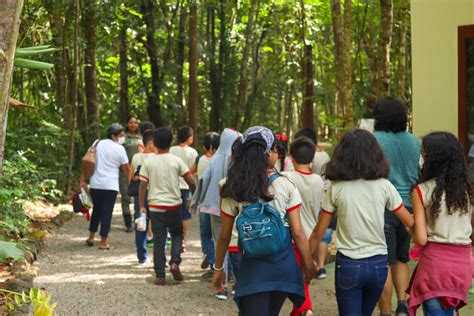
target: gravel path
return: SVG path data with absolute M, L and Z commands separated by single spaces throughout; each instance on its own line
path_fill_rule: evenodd
M 182 270 L 186 281 L 179 284 L 168 275 L 166 280 L 168 285 L 164 287 L 158 287 L 153 284 L 154 278 L 152 265 L 139 268 L 135 253 L 134 234 L 124 232 L 120 207 L 117 203 L 113 217 L 110 240 L 116 249 L 109 251 L 99 250 L 95 247 L 86 247 L 84 242 L 87 236 L 88 222 L 80 215 L 75 215 L 72 220 L 55 233 L 49 236 L 47 242 L 48 247 L 36 263 L 39 267 L 39 275 L 35 282 L 35 287 L 44 287 L 48 294 L 52 294 L 52 300 L 58 303 L 57 312 L 61 315 L 196 315 L 237 315 L 237 309 L 231 297 L 226 301 L 219 301 L 214 298 L 209 284 L 200 277 L 204 271 L 200 269 L 201 255 L 197 217 L 191 220 L 187 241 L 187 252 L 183 255 Z M 318 315 L 337 315 L 333 286 L 333 266 L 328 266 L 329 278 L 324 281 L 313 281 L 310 290 L 312 294 L 313 304 Z M 281 314 L 288 315 L 292 306 L 287 302 Z

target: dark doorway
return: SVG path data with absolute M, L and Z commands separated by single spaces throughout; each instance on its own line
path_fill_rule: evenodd
M 468 166 L 470 179 L 474 182 L 474 25 L 458 26 L 458 104 L 458 131 L 459 139 L 462 144 L 468 160 Z

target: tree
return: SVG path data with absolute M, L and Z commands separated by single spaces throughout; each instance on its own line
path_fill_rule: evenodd
M 303 44 L 302 70 L 303 88 L 303 102 L 302 109 L 303 127 L 308 128 L 314 128 L 314 106 L 313 99 L 314 99 L 313 66 L 312 62 L 313 56 L 313 45 L 306 43 L 306 18 L 304 0 L 300 0 L 301 12 L 301 37 Z
M 2 10 L 0 10 L 0 177 L 2 176 L 3 172 L 4 151 L 7 126 L 9 103 L 10 90 L 13 71 L 13 67 L 16 45 L 18 37 L 20 24 L 20 18 L 23 6 L 23 0 L 4 0 Z
M 393 21 L 393 0 L 380 0 L 380 27 L 378 47 L 378 69 L 379 71 L 376 94 L 377 98 L 389 94 L 390 88 L 390 48 L 392 39 Z
M 233 123 L 235 127 L 240 128 L 241 120 L 242 113 L 245 107 L 247 100 L 248 76 L 248 63 L 253 35 L 254 21 L 258 0 L 251 0 L 250 9 L 248 13 L 248 17 L 245 34 L 245 42 L 243 47 L 241 64 L 240 71 L 240 78 L 238 90 L 238 94 L 236 106 L 236 114 Z
M 128 92 L 129 87 L 128 80 L 128 55 L 127 26 L 126 21 L 121 21 L 119 33 L 119 65 L 120 77 L 119 100 L 119 104 L 118 117 L 120 122 L 126 122 L 130 111 L 129 97 Z
M 188 102 L 189 106 L 189 125 L 197 134 L 197 117 L 199 97 L 198 92 L 198 81 L 197 74 L 198 62 L 197 39 L 198 34 L 197 27 L 197 5 L 195 1 L 191 1 L 190 5 L 189 20 L 189 98 Z
M 155 36 L 156 27 L 155 24 L 155 7 L 152 0 L 141 0 L 141 9 L 146 28 L 146 42 L 144 45 L 147 51 L 149 58 L 151 69 L 151 93 L 147 92 L 147 110 L 149 118 L 156 126 L 162 126 L 163 122 L 161 112 L 161 106 L 160 102 L 161 88 L 160 76 L 161 74 L 158 59 L 158 51 Z
M 336 90 L 336 104 L 337 114 L 343 119 L 344 125 L 349 126 L 353 125 L 354 121 L 353 113 L 352 80 L 351 44 L 352 18 L 352 4 L 351 0 L 345 0 L 344 5 L 344 13 L 341 9 L 341 0 L 331 0 L 331 8 L 333 23 L 333 28 L 335 49 L 334 53 Z
M 98 8 L 97 7 L 96 0 L 83 0 L 82 29 L 84 36 L 85 43 L 84 54 L 84 77 L 86 101 L 86 117 L 88 140 L 86 141 L 90 144 L 96 139 L 100 137 L 100 109 L 96 65 L 96 50 L 97 40 L 96 36 L 97 20 L 96 16 Z

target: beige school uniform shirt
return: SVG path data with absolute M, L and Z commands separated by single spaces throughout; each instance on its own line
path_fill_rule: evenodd
M 297 170 L 295 171 L 283 172 L 282 174 L 286 176 L 295 183 L 301 197 L 302 203 L 300 210 L 301 221 L 306 237 L 309 239 L 313 230 L 315 227 L 318 220 L 324 192 L 324 182 L 320 176 L 312 173 L 308 173 Z
M 312 166 L 312 172 L 321 176 L 324 174 L 325 168 L 330 159 L 329 155 L 324 151 L 316 151 L 313 159 Z
M 344 255 L 353 259 L 360 259 L 378 255 L 383 255 L 387 254 L 387 248 L 384 231 L 384 212 L 386 207 L 389 211 L 396 212 L 402 208 L 402 199 L 393 185 L 386 178 L 374 180 L 331 181 L 325 194 L 321 207 L 322 211 L 332 215 L 337 213 L 338 217 L 338 221 L 336 233 L 336 249 Z
M 181 194 L 179 185 L 181 179 L 189 173 L 189 169 L 180 158 L 166 152 L 153 155 L 145 160 L 140 170 L 140 180 L 148 183 L 148 200 L 150 212 L 163 212 L 175 209 L 182 204 Z
M 143 165 L 143 163 L 147 158 L 151 157 L 156 153 L 150 152 L 152 153 L 136 153 L 134 156 L 133 154 L 132 163 L 134 170 L 132 171 L 136 172 L 139 167 Z
M 213 156 L 202 155 L 199 159 L 197 167 L 197 175 L 198 179 L 201 179 L 204 174 L 206 168 L 209 161 L 212 157 Z
M 469 206 L 468 213 L 464 214 L 458 210 L 450 216 L 448 213 L 448 209 L 445 200 L 445 194 L 443 193 L 440 205 L 440 212 L 438 218 L 434 219 L 431 213 L 431 209 L 433 202 L 432 194 L 436 186 L 435 179 L 424 182 L 418 185 L 415 189 L 425 209 L 426 218 L 427 240 L 432 242 L 464 245 L 472 243 L 470 237 L 472 233 L 471 218 L 473 209 L 472 205 Z
M 177 145 L 179 146 L 172 146 L 169 151 L 172 154 L 178 157 L 184 162 L 188 169 L 192 167 L 195 162 L 197 155 L 198 157 L 198 152 L 193 148 L 189 146 L 183 146 Z M 188 185 L 182 177 L 180 180 L 179 187 L 180 189 L 185 190 L 189 189 Z

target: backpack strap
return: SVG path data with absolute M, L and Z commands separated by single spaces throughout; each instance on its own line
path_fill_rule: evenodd
M 281 174 L 277 172 L 273 173 L 269 178 L 269 186 L 271 186 L 276 179 L 281 176 Z

